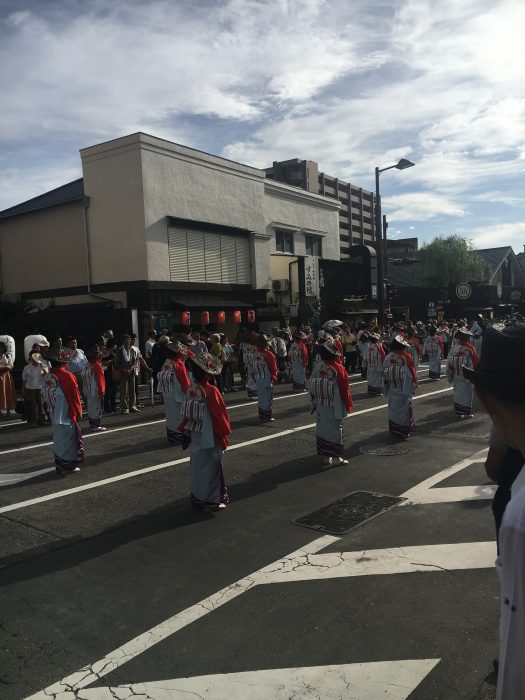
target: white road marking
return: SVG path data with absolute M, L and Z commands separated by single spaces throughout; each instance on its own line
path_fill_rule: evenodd
M 34 478 L 43 474 L 55 471 L 55 467 L 51 467 L 31 472 L 25 473 L 0 474 L 0 487 L 5 486 L 11 485 Z
M 81 485 L 24 501 L 0 507 L 0 514 L 28 507 L 40 503 L 53 500 L 77 493 L 97 488 L 109 484 L 124 480 L 184 463 L 189 462 L 189 457 L 168 462 L 137 470 L 87 484 Z M 315 428 L 315 422 L 306 425 L 300 426 L 228 446 L 228 451 L 271 440 L 302 431 Z M 363 414 L 387 408 L 389 404 L 383 404 L 354 412 L 348 415 L 347 419 Z M 449 388 L 414 396 L 413 400 L 422 399 L 453 390 Z
M 407 500 L 398 505 L 402 506 L 449 502 L 453 502 L 491 499 L 497 487 L 493 485 L 484 485 L 456 487 L 433 488 L 444 480 L 475 463 L 484 462 L 489 448 L 485 448 L 465 459 L 441 471 L 400 495 Z
M 133 424 L 116 428 L 109 428 L 105 431 L 92 433 L 88 432 L 83 433 L 83 439 L 93 438 L 94 437 L 101 438 L 117 432 L 155 425 L 165 423 L 165 418 L 161 419 Z M 50 442 L 41 443 L 0 451 L 0 456 L 21 451 L 36 449 L 42 447 L 50 446 L 54 443 Z M 273 401 L 295 398 L 306 398 L 307 392 L 296 392 L 294 393 L 274 397 Z M 227 406 L 229 411 L 250 406 L 257 406 L 256 400 L 252 400 L 246 403 L 235 404 Z M 367 384 L 366 380 L 357 382 L 351 384 L 351 388 L 359 384 Z M 419 384 L 429 381 L 424 379 L 419 382 Z M 420 373 L 425 370 L 419 370 Z
M 132 700 L 133 696 L 154 700 L 188 700 L 195 697 L 204 700 L 279 700 L 312 700 L 322 698 L 326 700 L 339 700 L 343 698 L 358 698 L 362 700 L 405 700 L 437 665 L 441 659 L 412 659 L 403 660 L 291 668 L 282 668 L 156 681 L 109 688 L 94 688 L 78 691 L 77 700 Z

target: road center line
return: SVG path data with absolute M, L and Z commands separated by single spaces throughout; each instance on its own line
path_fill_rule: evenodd
M 17 510 L 48 501 L 100 487 L 109 484 L 168 468 L 175 465 L 189 462 L 189 457 L 180 459 L 141 469 L 94 482 L 63 490 L 47 495 L 0 507 L 0 514 Z M 289 429 L 229 446 L 228 451 L 275 439 L 298 432 L 314 428 L 316 423 L 309 424 Z M 347 419 L 363 414 L 387 408 L 388 404 L 376 406 L 351 413 Z M 422 399 L 451 391 L 452 387 L 412 397 L 414 400 Z

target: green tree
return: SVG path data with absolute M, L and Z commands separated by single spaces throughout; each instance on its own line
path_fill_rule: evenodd
M 472 281 L 487 281 L 489 276 L 489 268 L 483 259 L 473 250 L 471 242 L 457 235 L 445 237 L 437 237 L 420 248 L 417 254 L 419 276 L 425 286 L 434 287 L 445 287 L 449 285 Z

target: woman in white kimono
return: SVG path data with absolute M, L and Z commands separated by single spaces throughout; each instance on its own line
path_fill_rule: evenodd
M 79 424 L 82 413 L 82 408 L 77 381 L 73 374 L 65 368 L 71 357 L 70 351 L 60 346 L 47 349 L 45 357 L 51 364 L 51 369 L 46 379 L 42 393 L 42 400 L 47 408 L 53 428 L 53 437 L 54 459 L 57 472 L 61 475 L 80 471 L 79 464 L 84 461 L 84 448 L 82 435 Z
M 322 459 L 323 466 L 342 464 L 348 464 L 348 460 L 343 458 L 343 432 L 342 421 L 353 409 L 353 405 L 350 391 L 348 375 L 342 364 L 338 359 L 339 352 L 334 339 L 328 336 L 324 343 L 319 346 L 318 352 L 320 360 L 313 369 L 309 384 L 309 391 L 310 411 L 316 413 L 316 437 L 317 453 Z
M 99 432 L 107 430 L 101 424 L 104 404 L 105 384 L 104 369 L 101 362 L 102 354 L 97 347 L 86 350 L 85 355 L 88 363 L 82 373 L 82 383 L 86 401 L 89 426 L 93 432 Z
M 381 343 L 381 336 L 371 332 L 368 336 L 370 342 L 362 360 L 366 372 L 368 393 L 371 396 L 378 396 L 382 395 L 383 387 L 383 376 L 382 378 L 383 362 L 386 354 Z
M 222 457 L 229 443 L 227 437 L 231 432 L 228 413 L 221 394 L 217 387 L 210 383 L 211 378 L 222 372 L 222 362 L 208 353 L 191 356 L 193 380 L 181 405 L 181 412 L 184 418 L 178 429 L 180 432 L 189 431 L 191 436 L 190 449 L 191 499 L 192 506 L 202 511 L 209 512 L 225 508 L 229 500 L 223 472 Z
M 297 330 L 293 334 L 293 341 L 290 347 L 288 354 L 292 376 L 293 389 L 297 391 L 306 391 L 306 373 L 309 361 L 307 348 L 304 341 L 307 337 L 305 333 Z
M 269 339 L 266 335 L 262 334 L 257 336 L 253 340 L 256 350 L 252 357 L 252 370 L 256 386 L 259 418 L 263 422 L 272 422 L 275 420 L 272 415 L 273 393 L 273 386 L 276 382 L 278 369 L 275 356 L 269 348 Z
M 448 382 L 454 386 L 454 408 L 457 416 L 462 419 L 473 417 L 472 409 L 474 385 L 467 379 L 466 379 L 463 372 L 464 368 L 471 369 L 476 369 L 479 362 L 479 357 L 471 341 L 472 335 L 470 331 L 463 328 L 457 331 L 455 337 L 456 342 L 452 347 L 448 356 L 446 372 Z
M 257 400 L 257 392 L 255 376 L 255 367 L 257 359 L 257 349 L 254 345 L 252 340 L 250 338 L 250 342 L 245 342 L 243 350 L 243 357 L 246 376 L 246 388 L 248 399 Z
M 182 403 L 185 399 L 190 383 L 187 369 L 182 356 L 187 356 L 187 349 L 178 341 L 168 342 L 164 347 L 167 358 L 157 376 L 158 390 L 162 395 L 166 419 L 167 440 L 173 445 L 186 447 L 189 443 L 189 433 L 180 432 L 178 428 L 183 418 L 181 411 Z
M 429 368 L 429 378 L 433 381 L 439 381 L 441 374 L 441 360 L 443 356 L 443 342 L 437 334 L 435 326 L 429 329 L 429 334 L 424 342 L 423 349 L 423 355 L 428 356 Z
M 383 364 L 383 372 L 384 392 L 388 399 L 388 410 L 389 430 L 392 435 L 398 438 L 404 439 L 408 438 L 411 432 L 415 431 L 415 423 L 412 408 L 412 397 L 417 386 L 417 377 L 411 355 L 408 351 L 408 342 L 400 335 L 394 337 L 390 345 L 390 352 L 386 357 Z

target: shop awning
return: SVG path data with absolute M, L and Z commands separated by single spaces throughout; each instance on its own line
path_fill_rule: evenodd
M 243 301 L 227 299 L 206 298 L 187 300 L 182 300 L 179 298 L 171 298 L 171 308 L 178 310 L 207 309 L 216 309 L 220 310 L 233 309 L 253 309 L 255 305 Z

